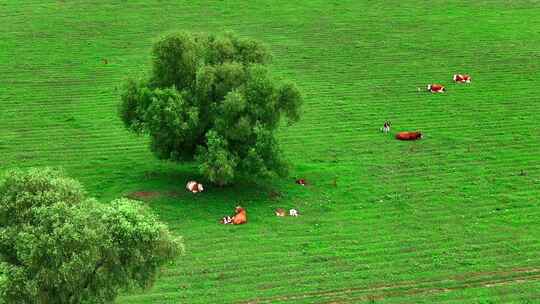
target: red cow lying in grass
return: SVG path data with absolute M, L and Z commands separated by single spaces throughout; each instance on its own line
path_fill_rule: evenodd
M 470 83 L 471 81 L 471 77 L 469 75 L 463 74 L 455 74 L 454 76 L 453 74 L 453 79 L 455 82 L 464 83 Z
M 235 210 L 235 214 L 236 213 L 232 218 L 232 222 L 234 225 L 238 225 L 247 223 L 247 217 L 246 210 L 243 208 L 239 206 L 237 206 Z
M 446 89 L 443 85 L 437 84 L 430 84 L 427 86 L 427 90 L 432 93 L 442 93 L 446 91 Z
M 422 139 L 423 137 L 422 133 L 420 132 L 414 131 L 416 132 L 400 132 L 396 134 L 396 139 L 401 140 L 413 140 Z

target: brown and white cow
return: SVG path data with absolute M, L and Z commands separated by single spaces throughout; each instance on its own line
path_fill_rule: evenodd
M 308 184 L 307 180 L 303 178 L 299 178 L 301 179 L 297 179 L 295 182 L 295 183 L 300 185 L 305 186 Z
M 431 92 L 432 93 L 443 93 L 447 90 L 446 89 L 443 85 L 437 84 L 428 84 L 427 87 L 427 91 Z
M 396 139 L 401 140 L 415 140 L 422 139 L 423 137 L 422 133 L 417 131 L 413 131 L 415 132 L 400 132 L 396 134 Z
M 222 224 L 232 224 L 232 217 L 230 216 L 225 216 L 225 218 L 224 216 L 220 222 Z
M 453 76 L 453 81 L 460 83 L 469 83 L 471 82 L 471 78 L 470 75 L 464 74 L 456 74 L 454 75 Z
M 280 217 L 284 217 L 286 214 L 285 210 L 282 208 L 277 208 L 275 211 L 276 216 Z
M 204 189 L 202 184 L 198 183 L 195 181 L 189 181 L 186 186 L 186 189 L 191 192 L 194 193 L 202 192 Z

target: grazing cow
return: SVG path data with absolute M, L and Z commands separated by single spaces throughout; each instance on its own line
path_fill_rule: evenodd
M 236 213 L 232 218 L 232 221 L 234 225 L 238 225 L 247 223 L 247 217 L 246 210 L 243 208 L 239 206 L 237 206 L 235 210 L 235 214 Z
M 290 209 L 289 211 L 289 215 L 292 216 L 298 216 L 299 214 L 298 215 L 298 210 L 294 209 Z
M 296 182 L 296 184 L 303 185 L 301 186 L 305 186 L 307 185 L 307 181 L 305 179 L 301 178 L 302 179 L 297 179 Z
M 400 132 L 397 134 L 396 135 L 396 139 L 401 140 L 413 140 L 422 139 L 423 137 L 422 133 L 417 131 L 415 132 Z
M 388 133 L 390 130 L 390 123 L 389 121 L 385 121 L 382 128 L 381 129 L 380 128 L 381 132 Z
M 427 91 L 431 92 L 432 93 L 442 93 L 446 91 L 446 89 L 443 85 L 437 84 L 428 84 L 427 87 Z
M 275 211 L 276 216 L 280 217 L 284 217 L 286 214 L 285 210 L 282 208 L 277 208 Z
M 186 186 L 186 189 L 191 192 L 194 193 L 202 192 L 204 189 L 202 184 L 198 183 L 195 181 L 189 181 Z
M 471 77 L 469 75 L 465 74 L 455 74 L 454 76 L 453 74 L 453 79 L 455 82 L 462 83 L 470 83 L 471 81 Z

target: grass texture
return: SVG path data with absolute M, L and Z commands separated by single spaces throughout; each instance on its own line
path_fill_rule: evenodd
M 150 192 L 145 202 L 186 242 L 186 254 L 164 269 L 153 289 L 122 294 L 117 303 L 540 303 L 540 109 L 538 94 L 540 67 L 540 3 L 536 1 L 428 1 L 321 1 L 184 1 L 160 0 L 106 1 L 71 1 L 3 0 L 0 6 L 0 172 L 12 167 L 59 166 L 83 183 L 89 194 L 104 201 L 136 192 Z M 150 69 L 150 47 L 159 35 L 173 30 L 214 31 L 229 30 L 264 41 L 274 53 L 273 73 L 296 81 L 305 94 L 304 117 L 297 125 L 279 128 L 279 141 L 292 167 L 290 178 L 254 183 L 243 182 L 225 189 L 205 185 L 206 191 L 196 196 L 184 190 L 187 179 L 200 179 L 195 164 L 177 164 L 155 160 L 148 149 L 148 139 L 127 133 L 116 114 L 120 85 L 125 77 Z M 421 130 L 426 138 L 417 142 L 400 142 L 378 131 L 385 119 L 392 122 L 392 131 Z M 216 224 L 220 217 L 231 213 L 238 203 L 247 208 L 249 224 L 236 227 Z M 416 90 L 430 83 L 445 83 L 448 93 L 435 95 Z M 301 217 L 275 218 L 273 208 L 299 208 Z M 470 73 L 474 81 L 466 85 L 452 84 L 453 73 Z M 311 184 L 305 188 L 294 184 L 294 177 L 305 177 Z

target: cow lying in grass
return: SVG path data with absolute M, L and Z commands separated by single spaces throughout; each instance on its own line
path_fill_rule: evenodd
M 281 217 L 282 217 L 286 216 L 286 211 L 282 208 L 277 208 L 275 211 L 276 216 Z
M 232 217 L 228 216 L 226 216 L 222 218 L 221 223 L 224 224 L 232 224 Z
M 235 213 L 237 213 L 233 216 L 232 221 L 234 225 L 238 225 L 247 223 L 247 217 L 246 210 L 243 208 L 239 206 L 237 206 L 235 210 Z
M 446 89 L 443 85 L 437 84 L 428 84 L 427 87 L 427 91 L 431 92 L 432 93 L 443 93 L 447 90 Z
M 306 186 L 308 182 L 306 182 L 308 181 L 302 178 L 301 178 L 299 179 L 298 179 L 295 181 L 297 185 L 298 184 L 304 186 Z
M 239 206 L 237 206 L 235 210 L 235 215 L 231 217 L 230 216 L 226 216 L 222 218 L 221 223 L 224 224 L 231 224 L 238 225 L 247 223 L 247 214 L 245 209 Z
M 471 81 L 471 77 L 469 75 L 465 74 L 456 74 L 454 75 L 453 76 L 453 81 L 460 83 L 470 83 Z
M 416 140 L 424 138 L 421 132 L 414 131 L 416 132 L 400 132 L 396 134 L 396 139 L 401 140 Z
M 380 128 L 381 132 L 388 133 L 390 130 L 390 123 L 389 121 L 385 121 L 382 128 L 381 129 Z
M 281 217 L 283 217 L 287 215 L 286 210 L 285 210 L 282 208 L 277 208 L 275 211 L 276 216 Z M 291 216 L 298 216 L 299 214 L 297 209 L 290 209 L 288 215 Z
M 198 183 L 195 181 L 189 181 L 186 186 L 186 189 L 191 192 L 194 193 L 202 192 L 204 189 L 202 184 Z

